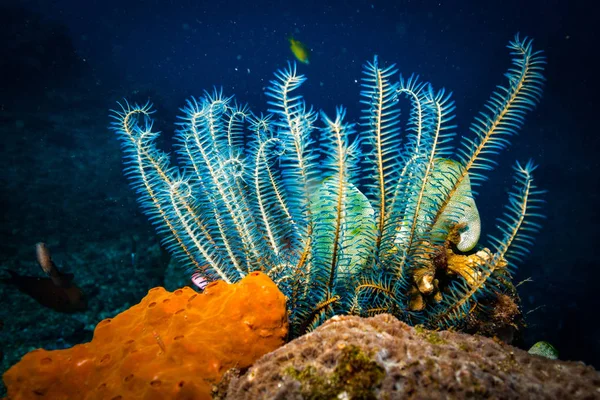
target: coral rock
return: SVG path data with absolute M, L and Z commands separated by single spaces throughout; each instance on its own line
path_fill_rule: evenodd
M 220 385 L 218 395 L 230 399 L 319 399 L 323 398 L 354 399 L 462 399 L 466 398 L 539 399 L 584 399 L 600 398 L 600 374 L 590 367 L 580 363 L 553 360 L 529 354 L 525 351 L 482 337 L 445 331 L 437 332 L 409 326 L 388 314 L 382 314 L 372 318 L 348 317 L 334 317 L 311 333 L 297 339 L 260 359 L 242 376 L 226 376 L 228 382 Z
M 284 296 L 267 276 L 260 272 L 253 272 L 236 284 L 229 285 L 219 280 L 209 285 L 202 295 L 187 287 L 169 293 L 161 287 L 151 289 L 141 302 L 112 319 L 103 320 L 96 327 L 92 341 L 66 350 L 49 351 L 38 349 L 27 354 L 3 376 L 10 400 L 25 399 L 194 399 L 210 398 L 211 386 L 220 380 L 224 372 L 233 367 L 247 368 L 258 358 L 282 345 L 287 334 L 287 316 Z

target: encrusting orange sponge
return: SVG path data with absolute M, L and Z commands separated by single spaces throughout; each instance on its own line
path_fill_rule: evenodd
M 246 368 L 263 355 L 283 345 L 288 328 L 284 296 L 267 276 L 260 272 L 253 272 L 236 284 L 228 284 L 222 281 L 212 282 L 201 295 L 187 286 L 170 293 L 160 286 L 150 290 L 140 303 L 113 318 L 101 321 L 96 327 L 92 341 L 69 349 L 50 351 L 38 349 L 27 354 L 4 374 L 3 378 L 8 390 L 8 400 L 31 399 L 106 399 L 110 400 L 145 399 L 209 399 L 212 387 L 230 367 Z

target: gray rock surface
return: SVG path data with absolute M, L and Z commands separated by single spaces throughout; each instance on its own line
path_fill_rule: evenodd
M 239 399 L 443 399 L 483 398 L 504 399 L 600 399 L 600 373 L 582 363 L 547 359 L 487 338 L 446 331 L 435 332 L 409 326 L 390 315 L 383 314 L 371 318 L 349 317 L 335 317 L 311 333 L 297 339 L 258 360 L 253 367 L 241 375 L 231 370 L 216 392 L 216 398 Z

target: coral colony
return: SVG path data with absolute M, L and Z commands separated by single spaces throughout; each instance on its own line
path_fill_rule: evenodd
M 471 188 L 485 180 L 485 172 L 494 168 L 499 154 L 523 125 L 525 116 L 536 104 L 542 95 L 544 56 L 533 49 L 531 40 L 517 36 L 508 45 L 513 59 L 506 86 L 499 87 L 473 122 L 470 135 L 461 136 L 457 150 L 452 149 L 454 104 L 448 91 L 438 90 L 414 76 L 398 79 L 393 66 L 383 68 L 376 57 L 364 67 L 361 98 L 364 109 L 359 125 L 347 123 L 341 106 L 332 117 L 308 107 L 296 92 L 305 80 L 293 64 L 277 72 L 268 89 L 270 113 L 257 115 L 217 91 L 187 101 L 176 136 L 179 167 L 170 165 L 169 156 L 156 147 L 150 104 L 139 106 L 126 103 L 113 113 L 113 127 L 123 144 L 127 174 L 139 194 L 142 208 L 163 236 L 165 245 L 186 265 L 210 281 L 237 282 L 254 270 L 266 273 L 286 297 L 292 338 L 309 331 L 335 315 L 349 314 L 366 316 L 387 312 L 410 324 L 422 324 L 430 328 L 485 328 L 486 321 L 494 320 L 494 326 L 514 325 L 518 314 L 517 296 L 510 279 L 515 264 L 528 252 L 534 234 L 539 228 L 540 191 L 535 188 L 532 173 L 536 168 L 532 162 L 514 164 L 514 186 L 508 197 L 508 205 L 486 247 L 478 246 L 481 224 Z M 412 107 L 401 131 L 398 98 L 407 97 Z

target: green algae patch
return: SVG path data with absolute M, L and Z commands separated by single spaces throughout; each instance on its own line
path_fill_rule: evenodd
M 359 400 L 368 400 L 377 399 L 372 390 L 379 386 L 385 375 L 385 370 L 369 357 L 357 346 L 348 346 L 342 349 L 340 358 L 333 372 L 329 374 L 324 374 L 311 365 L 300 370 L 293 367 L 288 368 L 283 372 L 302 384 L 302 394 L 307 399 L 313 400 L 327 398 L 337 398 L 339 394 L 346 393 L 348 398 Z
M 458 348 L 462 351 L 466 352 L 470 352 L 471 350 L 471 348 L 467 345 L 463 343 L 459 343 L 458 346 Z
M 438 332 L 425 329 L 422 325 L 416 325 L 415 328 L 417 334 L 424 339 L 429 343 L 433 345 L 440 345 L 445 344 L 448 342 L 447 341 L 440 337 L 439 333 Z

